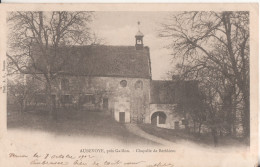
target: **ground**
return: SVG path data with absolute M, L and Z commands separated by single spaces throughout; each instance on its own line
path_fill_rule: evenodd
M 124 124 L 119 123 L 113 120 L 111 116 L 103 113 L 104 112 L 86 111 L 73 112 L 65 111 L 60 111 L 58 114 L 58 120 L 56 121 L 49 119 L 49 115 L 43 112 L 26 112 L 21 115 L 13 112 L 8 118 L 7 124 L 8 130 L 18 130 L 29 131 L 41 131 L 57 135 L 66 136 L 92 137 L 94 137 L 98 139 L 103 138 L 108 138 L 116 140 L 125 144 L 156 144 L 151 141 L 128 132 Z
M 35 113 L 35 110 L 21 114 L 19 112 L 9 111 L 7 124 L 8 130 L 17 130 L 30 131 L 32 130 L 54 134 L 60 136 L 68 136 L 91 137 L 95 139 L 110 139 L 124 144 L 159 145 L 170 145 L 175 144 L 181 142 L 190 142 L 198 145 L 207 146 L 214 146 L 213 141 L 210 135 L 205 135 L 197 136 L 188 133 L 184 131 L 180 131 L 160 128 L 149 124 L 123 124 L 116 122 L 110 114 L 100 111 L 78 111 L 71 109 L 64 109 L 58 112 L 58 120 L 55 121 L 49 118 L 49 116 L 44 110 L 40 110 Z M 231 146 L 243 145 L 243 142 L 230 138 L 226 137 L 221 139 L 219 144 L 222 146 L 228 145 Z
M 41 155 L 49 154 L 54 155 L 63 153 L 77 155 L 90 155 L 80 151 L 85 149 L 89 150 L 96 149 L 104 149 L 104 154 L 97 153 L 92 155 L 105 161 L 109 159 L 112 163 L 118 160 L 133 160 L 133 162 L 145 160 L 149 160 L 148 165 L 141 164 L 141 166 L 151 166 L 150 163 L 158 164 L 162 159 L 174 164 L 174 166 L 190 166 L 191 163 L 195 166 L 208 166 L 211 162 L 210 160 L 214 159 L 218 166 L 238 166 L 242 167 L 247 166 L 254 166 L 251 154 L 246 146 L 241 144 L 227 147 L 220 147 L 216 148 L 210 144 L 211 140 L 195 141 L 196 138 L 181 131 L 167 130 L 150 125 L 138 124 L 121 124 L 115 121 L 111 115 L 100 112 L 77 112 L 69 110 L 59 111 L 58 117 L 57 121 L 50 120 L 48 115 L 45 111 L 39 112 L 32 111 L 24 113 L 20 116 L 18 112 L 8 111 L 8 127 L 6 137 L 1 148 L 8 149 L 8 153 L 29 153 L 33 155 L 37 153 Z M 175 152 L 149 153 L 137 152 L 136 149 L 147 150 L 161 150 L 169 149 Z M 120 149 L 131 150 L 127 153 L 107 152 L 112 149 L 122 150 Z M 23 164 L 19 160 L 20 166 L 26 166 L 30 162 L 26 160 Z M 8 161 L 15 167 L 17 161 Z
M 145 132 L 154 136 L 159 137 L 163 139 L 174 143 L 189 142 L 193 143 L 197 145 L 204 146 L 202 147 L 214 146 L 213 138 L 212 138 L 211 134 L 205 134 L 197 135 L 199 134 L 188 133 L 184 130 L 166 129 L 145 124 L 138 124 L 139 128 L 143 130 Z M 222 136 L 224 137 L 219 137 L 219 141 L 218 145 L 222 147 L 229 146 L 241 146 L 245 145 L 245 141 L 244 140 L 226 136 Z

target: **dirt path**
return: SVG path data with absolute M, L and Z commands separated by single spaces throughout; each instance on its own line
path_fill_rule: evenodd
M 158 137 L 147 133 L 141 129 L 135 124 L 127 124 L 125 125 L 128 130 L 132 133 L 136 135 L 144 138 L 157 143 L 167 146 L 171 146 L 170 145 L 172 146 L 177 144 L 164 139 Z

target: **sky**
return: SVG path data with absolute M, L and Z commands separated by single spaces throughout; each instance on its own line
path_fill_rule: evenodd
M 138 26 L 137 22 L 140 21 L 140 30 L 144 35 L 143 42 L 144 40 L 144 45 L 149 47 L 150 51 L 152 71 L 152 79 L 157 80 L 167 79 L 167 72 L 172 69 L 173 65 L 171 64 L 171 60 L 170 51 L 164 48 L 169 42 L 168 40 L 164 39 L 158 37 L 158 32 L 160 28 L 160 24 L 171 14 L 168 12 L 137 12 L 95 12 L 93 21 L 91 26 L 93 31 L 101 38 L 103 39 L 106 45 L 126 45 L 135 46 L 135 35 L 138 31 Z

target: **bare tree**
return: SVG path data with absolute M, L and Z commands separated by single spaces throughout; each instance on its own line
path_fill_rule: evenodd
M 66 63 L 68 54 L 64 54 L 63 48 L 69 46 L 76 45 L 89 44 L 91 40 L 91 35 L 89 25 L 92 19 L 92 12 L 70 12 L 64 11 L 44 12 L 40 11 L 34 12 L 27 12 L 10 12 L 7 19 L 10 30 L 9 37 L 9 46 L 7 56 L 14 72 L 18 72 L 24 74 L 29 74 L 45 83 L 45 86 L 47 98 L 47 106 L 52 116 L 56 117 L 56 113 L 53 107 L 51 94 L 52 88 L 52 82 L 58 75 L 63 73 L 63 67 Z
M 34 101 L 35 98 L 37 93 L 40 91 L 39 86 L 37 86 L 33 80 L 29 79 L 25 79 L 25 76 L 19 75 L 13 79 L 8 81 L 8 95 L 9 97 L 12 96 L 14 101 L 17 104 L 15 105 L 19 105 L 20 113 L 21 114 L 27 110 L 27 105 L 33 101 Z
M 190 78 L 197 79 L 204 82 L 203 86 L 207 85 L 211 88 L 211 92 L 208 91 L 208 98 L 214 92 L 218 94 L 216 99 L 212 99 L 212 103 L 214 103 L 222 101 L 222 105 L 225 100 L 220 98 L 227 94 L 229 88 L 234 88 L 233 95 L 236 97 L 241 99 L 241 103 L 243 107 L 243 128 L 245 137 L 249 137 L 250 131 L 249 89 L 249 12 L 242 12 L 182 12 L 171 16 L 169 23 L 163 23 L 160 35 L 162 37 L 168 38 L 173 42 L 167 47 L 172 50 L 174 58 L 180 61 L 178 68 L 178 73 L 182 74 L 182 78 Z M 236 102 L 240 100 L 235 99 Z

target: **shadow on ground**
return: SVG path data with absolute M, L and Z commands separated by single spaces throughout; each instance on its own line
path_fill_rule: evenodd
M 100 139 L 109 139 L 121 142 L 121 143 L 125 144 L 136 145 L 134 144 L 143 145 L 161 145 L 163 142 L 155 142 L 158 140 L 153 140 L 150 138 L 160 138 L 163 140 L 169 141 L 169 143 L 183 144 L 184 143 L 191 143 L 205 147 L 211 146 L 210 147 L 214 146 L 213 140 L 210 134 L 206 134 L 199 136 L 185 131 L 169 129 L 160 128 L 149 124 L 139 124 L 134 128 L 137 128 L 139 133 L 134 132 L 130 130 L 128 125 L 119 123 L 115 121 L 112 115 L 106 112 L 100 111 L 78 111 L 71 109 L 65 109 L 57 112 L 57 120 L 50 119 L 49 115 L 43 110 L 27 112 L 21 114 L 18 112 L 8 112 L 7 121 L 7 129 L 24 130 L 35 130 L 49 133 L 62 136 L 73 136 L 88 137 Z M 226 146 L 246 146 L 245 142 L 228 136 L 219 138 L 219 146 L 225 147 Z
M 58 111 L 58 119 L 55 121 L 49 118 L 49 116 L 46 112 L 42 111 L 43 112 L 26 112 L 22 114 L 14 112 L 8 115 L 7 124 L 8 131 L 12 129 L 19 130 L 34 130 L 52 133 L 56 135 L 67 136 L 73 136 L 88 137 L 100 139 L 107 138 L 114 140 L 119 141 L 124 144 L 131 144 L 154 145 L 158 145 L 158 143 L 153 142 L 149 140 L 138 136 L 130 132 L 126 129 L 125 124 L 122 124 L 115 121 L 110 114 L 98 111 Z
M 212 137 L 209 133 L 200 135 L 192 133 L 188 133 L 188 132 L 184 130 L 166 129 L 154 126 L 147 124 L 138 124 L 139 128 L 143 130 L 145 132 L 154 136 L 156 136 L 169 141 L 176 143 L 186 143 L 188 142 L 196 144 L 205 147 L 210 147 L 214 146 L 213 138 Z M 242 139 L 229 136 L 223 136 L 218 138 L 218 146 L 224 147 L 229 146 L 229 147 L 238 146 L 246 146 L 246 141 Z

